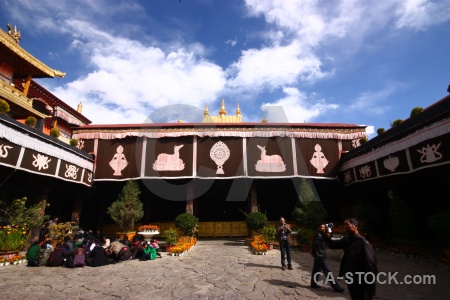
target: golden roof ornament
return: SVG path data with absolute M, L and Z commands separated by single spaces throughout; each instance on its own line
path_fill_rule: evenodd
M 221 110 L 220 108 L 219 115 L 223 116 L 221 115 L 226 115 L 225 105 L 224 103 L 224 99 L 222 99 Z
M 13 31 L 12 29 L 12 27 L 8 22 L 7 26 L 8 30 L 8 34 L 15 40 L 18 45 L 21 38 L 21 34 L 19 30 L 18 32 L 15 24 L 14 29 Z
M 237 116 L 241 114 L 240 109 L 239 103 L 238 105 L 237 103 L 236 114 Z
M 204 116 L 208 116 L 209 114 L 208 105 L 207 104 L 205 105 Z

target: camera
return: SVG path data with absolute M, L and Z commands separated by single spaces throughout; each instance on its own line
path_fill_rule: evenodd
M 331 233 L 332 230 L 331 230 L 334 226 L 334 224 L 332 223 L 328 223 L 326 224 L 325 225 L 325 226 L 327 230 L 328 233 Z

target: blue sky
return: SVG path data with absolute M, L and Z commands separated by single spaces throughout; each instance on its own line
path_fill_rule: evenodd
M 211 114 L 216 115 L 224 98 L 228 115 L 234 115 L 238 103 L 245 122 L 258 122 L 267 116 L 269 122 L 314 123 L 345 123 L 367 125 L 372 138 L 377 128 L 389 129 L 391 121 L 408 118 L 413 107 L 427 107 L 447 95 L 447 88 L 450 83 L 450 6 L 447 1 L 407 0 L 374 1 L 338 0 L 334 1 L 220 0 L 113 0 L 59 0 L 16 0 L 0 2 L 0 24 L 6 32 L 6 24 L 16 25 L 22 36 L 21 46 L 50 67 L 68 73 L 63 79 L 42 79 L 37 81 L 74 108 L 82 101 L 84 115 L 95 124 L 118 124 L 141 123 L 149 119 L 155 122 L 177 121 L 200 122 L 206 103 Z

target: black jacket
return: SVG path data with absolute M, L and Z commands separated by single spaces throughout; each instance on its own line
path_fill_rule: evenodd
M 326 257 L 326 251 L 325 247 L 324 240 L 323 236 L 321 232 L 317 231 L 314 236 L 313 238 L 312 247 L 311 249 L 313 257 L 317 258 L 321 258 L 325 259 Z
M 344 249 L 344 254 L 341 261 L 339 276 L 345 276 L 346 273 L 353 273 L 353 278 L 355 284 L 356 283 L 358 276 L 354 274 L 356 272 L 372 273 L 375 275 L 378 273 L 376 256 L 374 249 L 366 239 L 359 235 L 357 235 L 352 237 L 346 236 L 338 240 L 327 239 L 331 248 L 336 249 Z M 365 291 L 372 295 L 375 295 L 375 282 L 372 284 L 367 284 L 363 283 Z M 369 277 L 369 281 L 373 278 Z

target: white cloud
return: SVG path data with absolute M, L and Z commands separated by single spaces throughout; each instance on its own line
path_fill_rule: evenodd
M 229 87 L 233 89 L 240 89 L 249 90 L 269 88 L 269 89 L 276 88 L 289 84 L 296 83 L 299 79 L 313 82 L 327 75 L 320 70 L 321 61 L 306 49 L 302 49 L 299 44 L 294 43 L 286 46 L 277 46 L 260 49 L 251 49 L 243 52 L 238 62 L 235 63 L 229 67 L 228 71 L 231 77 L 228 83 Z
M 403 0 L 400 4 L 396 12 L 398 19 L 396 23 L 397 28 L 408 27 L 418 30 L 424 30 L 433 25 L 442 23 L 450 20 L 450 7 L 449 3 L 445 1 L 441 2 L 437 1 L 421 0 Z
M 286 96 L 272 103 L 263 103 L 261 110 L 268 112 L 268 122 L 283 122 L 298 123 L 309 122 L 313 119 L 321 115 L 325 114 L 330 110 L 336 110 L 339 106 L 336 104 L 328 104 L 323 101 L 318 101 L 314 103 L 309 103 L 307 96 L 296 88 L 288 87 L 282 89 Z M 282 107 L 284 111 L 284 115 L 280 110 L 271 110 L 270 107 Z
M 351 110 L 363 113 L 367 115 L 381 115 L 385 113 L 391 106 L 383 104 L 388 98 L 400 89 L 404 88 L 405 85 L 400 83 L 391 83 L 384 88 L 378 91 L 369 91 L 361 92 L 360 95 L 348 106 Z
M 95 28 L 85 34 L 83 29 L 88 25 L 82 22 L 72 24 L 74 32 L 78 37 L 78 47 L 82 47 L 85 56 L 90 60 L 90 64 L 94 70 L 85 76 L 55 90 L 55 94 L 64 95 L 64 99 L 73 106 L 77 104 L 79 99 L 84 99 L 85 108 L 93 104 L 106 107 L 114 114 L 126 107 L 130 116 L 140 116 L 150 113 L 155 109 L 171 104 L 182 103 L 200 106 L 207 101 L 215 100 L 226 83 L 225 74 L 220 67 L 202 58 L 202 48 L 195 45 L 189 49 L 179 48 L 173 51 L 168 51 L 160 48 L 146 46 L 138 42 L 112 36 Z M 108 123 L 117 123 L 116 118 L 107 118 Z M 94 113 L 95 118 L 96 124 L 98 114 Z

